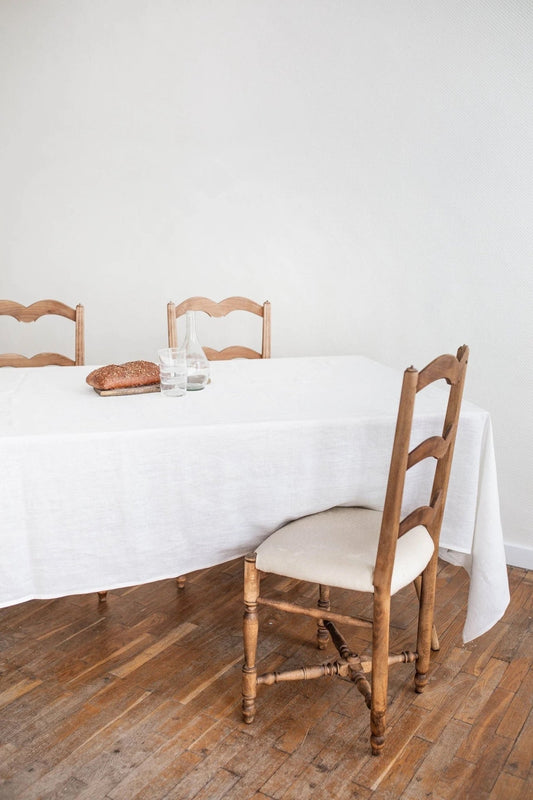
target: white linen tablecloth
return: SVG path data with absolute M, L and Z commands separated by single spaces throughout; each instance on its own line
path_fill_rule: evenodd
M 0 605 L 114 588 L 168 578 L 229 560 L 253 549 L 274 530 L 292 519 L 342 504 L 382 509 L 402 377 L 400 372 L 357 355 L 212 362 L 212 382 L 205 390 L 170 399 L 157 393 L 101 398 L 84 381 L 94 367 L 0 369 L 1 538 Z M 487 412 L 464 400 L 441 540 L 441 556 L 469 568 L 471 579 L 467 617 L 463 635 L 465 642 L 485 632 L 502 616 L 509 600 L 490 419 Z M 433 386 L 417 399 L 413 440 L 438 432 L 445 393 Z M 430 485 L 429 463 L 407 479 L 405 505 L 427 500 L 418 484 Z

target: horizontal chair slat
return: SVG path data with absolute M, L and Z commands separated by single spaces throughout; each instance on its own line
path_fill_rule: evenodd
M 0 366 L 27 367 L 50 366 L 71 366 L 75 365 L 75 361 L 61 354 L 44 352 L 29 357 L 19 354 L 12 353 L 0 355 Z

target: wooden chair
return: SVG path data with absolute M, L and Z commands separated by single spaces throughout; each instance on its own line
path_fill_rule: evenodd
M 271 305 L 269 301 L 265 301 L 262 305 L 245 297 L 237 296 L 229 297 L 219 302 L 200 296 L 196 296 L 184 300 L 177 306 L 171 301 L 167 305 L 168 347 L 178 347 L 176 320 L 188 311 L 200 311 L 214 318 L 223 317 L 234 311 L 244 311 L 252 313 L 262 318 L 262 344 L 260 352 L 247 347 L 236 345 L 227 347 L 220 351 L 201 345 L 209 361 L 210 360 L 230 360 L 236 358 L 247 358 L 251 359 L 270 358 L 271 354 Z M 179 588 L 183 588 L 186 581 L 185 576 L 181 576 L 176 579 Z
M 463 345 L 456 354 L 440 356 L 419 372 L 413 366 L 405 371 L 402 388 L 383 512 L 368 509 L 339 507 L 293 521 L 272 534 L 251 554 L 245 557 L 244 586 L 244 663 L 242 677 L 242 705 L 244 722 L 250 723 L 254 720 L 257 685 L 273 685 L 282 681 L 334 676 L 351 679 L 363 696 L 370 711 L 372 754 L 379 755 L 384 745 L 389 667 L 397 663 L 416 663 L 414 682 L 416 692 L 422 692 L 428 682 L 439 538 L 458 423 L 469 348 Z M 258 675 L 256 663 L 258 632 L 258 604 L 318 619 L 318 648 L 325 649 L 330 636 L 340 656 L 319 665 Z M 421 578 L 416 649 L 397 655 L 389 655 L 390 597 L 419 577 Z M 442 433 L 427 439 L 409 451 L 414 406 L 417 393 L 441 378 L 450 385 Z M 306 607 L 260 595 L 260 579 L 265 572 L 319 584 L 318 607 Z M 422 460 L 432 457 L 436 462 L 429 504 L 414 509 L 401 520 L 401 510 L 406 471 Z M 373 594 L 372 621 L 331 611 L 330 586 Z M 372 629 L 371 655 L 358 655 L 351 650 L 336 626 L 338 622 Z
M 0 354 L 0 366 L 23 367 L 38 367 L 51 365 L 62 366 L 83 366 L 85 362 L 84 313 L 84 305 L 78 304 L 74 309 L 57 300 L 46 299 L 37 301 L 27 307 L 11 300 L 0 300 L 0 316 L 11 316 L 20 322 L 31 323 L 44 316 L 51 315 L 62 316 L 75 322 L 75 355 L 74 360 L 64 355 L 48 352 L 42 352 L 33 356 L 29 357 L 14 353 Z M 105 599 L 106 592 L 98 593 L 100 599 Z
M 178 347 L 176 320 L 190 310 L 203 312 L 212 317 L 223 317 L 234 311 L 247 311 L 262 318 L 262 346 L 260 352 L 247 347 L 236 345 L 227 347 L 220 351 L 203 346 L 208 360 L 228 360 L 236 358 L 270 358 L 271 353 L 270 302 L 266 301 L 262 305 L 244 297 L 235 296 L 227 298 L 217 303 L 209 298 L 196 296 L 189 298 L 177 305 L 171 302 L 167 304 L 168 343 L 169 347 Z
M 0 315 L 11 316 L 21 322 L 33 322 L 46 315 L 57 315 L 65 317 L 75 322 L 75 355 L 74 359 L 56 353 L 42 352 L 29 358 L 15 353 L 0 354 L 0 366 L 27 367 L 36 367 L 50 365 L 65 366 L 84 365 L 85 353 L 84 330 L 84 307 L 80 303 L 74 309 L 57 300 L 41 300 L 34 303 L 29 306 L 25 306 L 11 300 L 0 300 Z

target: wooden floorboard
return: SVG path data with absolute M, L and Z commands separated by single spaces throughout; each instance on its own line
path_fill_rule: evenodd
M 533 572 L 509 567 L 512 603 L 502 620 L 482 637 L 464 646 L 461 641 L 469 578 L 461 568 L 439 564 L 436 618 L 442 649 L 433 656 L 429 686 L 421 696 L 412 689 L 413 665 L 392 667 L 385 753 L 377 759 L 370 756 L 368 712 L 360 695 L 347 680 L 329 679 L 259 688 L 256 722 L 246 727 L 240 718 L 240 692 L 242 597 L 241 559 L 224 565 L 190 575 L 181 591 L 173 580 L 110 591 L 104 604 L 94 594 L 31 602 L 0 610 L 0 800 L 307 800 L 358 798 L 362 800 L 531 800 L 533 796 L 533 612 Z M 262 607 L 259 654 L 264 670 L 325 660 L 335 652 L 316 655 L 313 622 Z M 415 609 L 410 586 L 395 597 L 391 619 L 395 625 L 392 648 L 414 647 Z M 269 576 L 270 587 L 290 601 L 311 593 L 309 585 Z M 367 597 L 337 591 L 339 605 L 367 616 L 372 612 Z M 369 630 L 361 630 L 349 643 L 361 653 L 368 647 Z

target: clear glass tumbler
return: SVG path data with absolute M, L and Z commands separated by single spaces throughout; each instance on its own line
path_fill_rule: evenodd
M 184 350 L 179 348 L 163 348 L 158 351 L 158 357 L 160 372 L 160 386 L 161 394 L 168 397 L 180 397 L 186 395 L 187 385 L 187 364 Z

